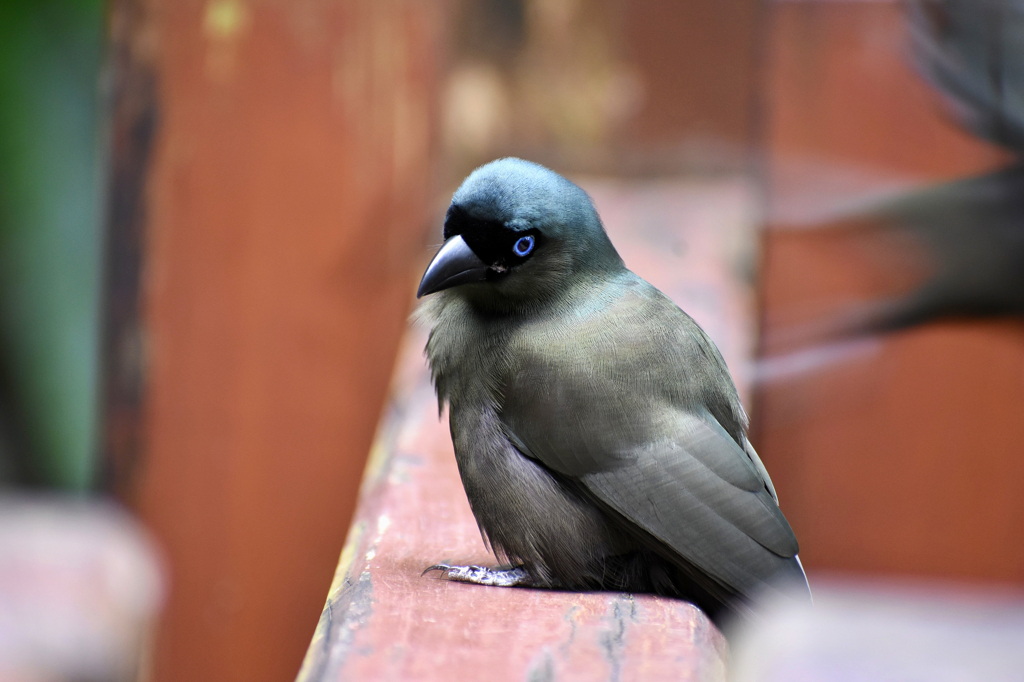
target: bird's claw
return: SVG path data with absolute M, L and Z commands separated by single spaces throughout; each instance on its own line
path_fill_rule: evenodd
M 525 587 L 534 586 L 534 581 L 523 567 L 498 568 L 490 568 L 472 565 L 468 566 L 455 566 L 444 564 L 435 564 L 425 569 L 421 574 L 422 576 L 437 569 L 442 572 L 442 579 L 461 582 L 483 585 L 509 587 Z
M 451 567 L 445 564 L 435 564 L 424 569 L 421 574 L 421 578 L 430 572 L 436 570 L 442 571 L 442 579 L 446 574 Z

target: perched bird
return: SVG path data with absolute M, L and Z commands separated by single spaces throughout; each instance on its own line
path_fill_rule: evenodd
M 934 87 L 947 114 L 966 131 L 1003 148 L 1014 161 L 996 171 L 934 185 L 867 207 L 857 213 L 820 225 L 845 242 L 858 244 L 858 253 L 874 254 L 863 265 L 884 276 L 905 269 L 906 262 L 923 262 L 926 272 L 909 291 L 895 292 L 854 304 L 844 304 L 835 312 L 799 326 L 767 330 L 769 346 L 804 346 L 839 339 L 895 332 L 944 319 L 1024 318 L 1024 4 L 1024 0 L 912 0 L 906 4 L 911 51 L 919 74 Z
M 975 135 L 1018 154 L 1024 150 L 1024 0 L 911 0 L 905 5 L 912 58 L 918 71 L 941 95 L 947 113 L 964 128 Z
M 449 404 L 451 433 L 460 475 L 482 536 L 506 568 L 436 565 L 448 579 L 484 584 L 650 592 L 688 599 L 715 619 L 751 614 L 755 596 L 788 581 L 809 596 L 794 534 L 779 508 L 773 484 L 746 436 L 746 417 L 721 354 L 698 325 L 663 294 L 624 266 L 585 191 L 538 164 L 508 157 L 479 167 L 457 189 L 444 221 L 444 243 L 422 277 L 417 296 L 433 295 L 420 312 L 432 325 L 426 350 L 440 404 Z
M 1020 160 L 1024 149 L 1024 0 L 914 0 L 906 5 L 912 51 L 919 72 L 940 94 L 947 112 L 963 129 L 997 145 L 1016 158 L 1011 165 L 997 171 L 933 186 L 875 207 L 866 218 L 876 221 L 877 233 L 903 236 L 921 245 L 932 272 L 909 294 L 875 302 L 850 316 L 852 331 L 881 332 L 897 330 L 945 318 L 1024 317 L 1024 161 Z
M 900 331 L 945 319 L 1018 318 L 1024 315 L 1024 162 L 991 173 L 935 185 L 896 197 L 826 224 L 822 229 L 839 242 L 857 247 L 850 256 L 857 257 L 864 272 L 887 279 L 911 269 L 924 271 L 908 291 L 879 295 L 864 301 L 843 304 L 835 311 L 799 325 L 769 329 L 763 334 L 767 346 L 784 349 Z

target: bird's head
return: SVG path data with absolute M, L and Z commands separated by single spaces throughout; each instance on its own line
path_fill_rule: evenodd
M 484 307 L 506 308 L 543 300 L 563 290 L 575 279 L 591 277 L 623 268 L 622 262 L 607 236 L 590 199 L 584 191 L 558 174 L 538 164 L 514 158 L 504 158 L 482 166 L 469 175 L 454 195 L 444 222 L 444 243 L 426 270 L 419 286 L 417 297 L 457 287 L 459 292 Z

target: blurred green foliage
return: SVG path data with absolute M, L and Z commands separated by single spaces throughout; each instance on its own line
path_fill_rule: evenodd
M 88 490 L 95 477 L 100 295 L 102 163 L 99 128 L 99 77 L 103 52 L 104 6 L 99 0 L 0 0 L 0 412 L 0 483 L 38 485 L 76 491 Z

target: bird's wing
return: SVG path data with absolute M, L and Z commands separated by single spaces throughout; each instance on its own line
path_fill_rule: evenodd
M 501 416 L 510 440 L 524 453 L 560 473 L 578 480 L 603 504 L 718 581 L 739 592 L 750 593 L 771 583 L 780 573 L 796 575 L 798 542 L 772 495 L 773 488 L 759 459 L 745 451 L 704 405 L 716 401 L 715 393 L 726 388 L 710 385 L 723 370 L 699 348 L 704 333 L 673 304 L 646 284 L 619 290 L 601 303 L 558 320 L 538 321 L 519 346 L 520 358 L 504 393 Z
M 757 453 L 750 442 L 744 438 L 744 450 L 755 468 L 765 487 L 777 505 L 779 501 L 778 496 L 773 483 L 765 467 Z

